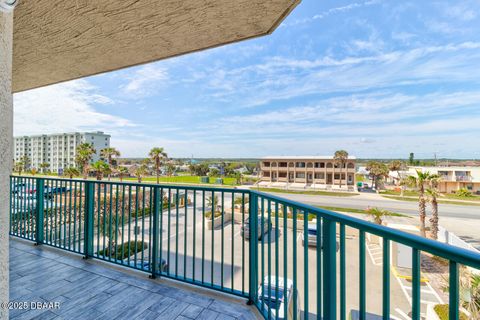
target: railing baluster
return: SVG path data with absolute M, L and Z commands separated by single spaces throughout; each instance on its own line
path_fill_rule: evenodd
M 323 319 L 336 319 L 336 306 L 337 308 L 336 299 L 337 295 L 336 291 L 336 228 L 335 223 L 329 219 L 323 218 L 323 250 L 324 254 L 323 261 L 323 274 L 326 275 L 323 280 Z
M 456 261 L 450 260 L 449 263 L 449 319 L 459 319 L 459 267 Z
M 179 199 L 180 197 L 178 188 L 176 188 L 175 192 L 175 198 L 176 218 L 175 237 L 175 277 L 178 278 L 178 261 L 179 237 L 179 206 L 180 204 Z
M 195 283 L 196 279 L 196 273 L 195 269 L 196 265 L 196 218 L 197 212 L 196 208 L 197 202 L 196 203 L 197 195 L 197 191 L 193 189 L 193 227 L 192 246 L 193 252 L 192 257 L 193 255 L 192 264 L 192 279 Z
M 184 276 L 184 280 L 188 279 L 187 278 L 186 274 L 187 266 L 187 259 L 188 253 L 187 248 L 188 239 L 187 234 L 188 214 L 187 205 L 188 207 L 188 189 L 185 189 L 184 202 L 184 211 L 185 215 L 184 222 L 184 253 L 183 258 Z
M 231 203 L 231 209 L 232 209 L 231 213 L 232 217 L 231 224 L 232 228 L 231 233 L 232 248 L 231 246 L 231 271 L 230 269 L 231 275 L 231 290 L 233 293 L 234 289 L 234 276 L 233 278 L 234 273 L 234 269 L 235 263 L 234 258 L 235 254 L 234 252 L 235 244 L 234 240 L 235 230 L 234 225 L 235 227 L 235 207 L 234 209 L 235 203 L 235 194 L 233 191 L 231 194 Z
M 221 275 L 220 284 L 222 291 L 224 287 L 224 228 L 225 230 L 224 221 L 225 210 L 224 201 L 224 193 L 225 192 L 221 191 Z M 212 221 L 213 223 L 213 218 Z
M 361 230 L 359 232 L 359 277 L 360 281 L 359 292 L 359 300 L 360 308 L 359 306 L 360 316 L 360 320 L 366 320 L 366 264 L 365 231 Z
M 36 244 L 38 245 L 42 244 L 44 240 L 44 235 L 43 231 L 44 227 L 44 197 L 45 199 L 44 190 L 44 179 L 37 179 L 36 184 L 36 224 L 35 222 L 36 230 L 36 236 L 35 234 Z
M 95 193 L 94 187 L 95 185 L 91 182 L 87 182 L 85 185 L 85 194 L 86 192 L 85 207 L 84 240 L 84 250 L 85 258 L 93 257 L 93 248 L 94 226 L 94 191 Z
M 213 286 L 214 284 L 214 277 L 213 279 L 214 271 L 214 260 L 215 262 L 214 255 L 214 251 L 215 253 L 214 246 L 214 238 L 215 240 L 214 233 L 214 221 L 215 213 L 216 207 L 215 209 L 216 204 L 215 193 L 216 192 L 212 191 L 211 198 L 211 226 L 212 224 L 211 233 L 212 237 L 211 250 L 211 281 L 210 285 Z
M 242 236 L 242 293 L 244 296 L 245 292 L 245 238 L 246 237 Z M 242 224 L 241 230 L 244 230 L 245 222 L 244 224 L 245 218 L 245 193 L 242 193 L 242 204 L 241 208 L 242 212 L 242 219 L 241 226 Z
M 150 263 L 151 269 L 152 275 L 151 273 L 151 278 L 155 278 L 158 272 L 157 267 L 158 264 L 162 265 L 160 260 L 159 264 L 157 259 L 158 253 L 159 231 L 159 215 L 160 211 L 159 206 L 159 189 L 156 185 L 153 189 L 153 207 L 151 212 L 153 212 L 153 226 L 152 230 L 153 244 L 152 254 Z
M 264 205 L 265 199 L 262 197 L 260 197 L 261 205 L 260 204 L 261 210 L 261 221 L 260 225 L 261 243 L 261 289 L 261 294 L 264 295 L 265 285 L 265 261 L 264 236 L 264 218 L 264 212 L 265 210 Z M 265 305 L 262 301 L 261 305 L 261 309 L 262 313 L 264 313 Z M 250 237 L 251 239 L 251 234 Z M 257 238 L 258 240 L 258 235 Z
M 345 225 L 340 223 L 340 320 L 346 320 L 346 254 L 345 233 Z
M 160 255 L 159 261 L 161 268 L 159 273 L 161 276 L 164 271 L 162 268 L 163 266 L 163 259 L 164 261 L 163 254 L 163 221 L 164 199 L 164 194 L 163 187 L 161 187 L 158 195 L 160 203 L 159 205 L 157 201 L 156 204 L 158 207 L 157 212 L 158 210 L 160 222 L 156 230 L 159 234 L 158 237 L 160 242 L 159 249 L 159 257 Z
M 382 293 L 383 309 L 383 320 L 390 320 L 390 241 L 384 237 L 383 240 L 383 289 Z
M 420 269 L 420 252 L 417 248 L 412 248 L 412 320 L 420 320 L 420 308 L 421 304 L 420 301 L 421 297 L 420 276 L 421 278 Z
M 317 318 L 322 319 L 323 310 L 322 307 L 322 276 L 323 278 L 322 271 L 322 260 L 324 244 L 322 234 L 322 218 L 318 213 L 316 216 L 317 221 L 316 222 L 316 228 L 317 232 L 316 237 L 317 251 L 316 249 L 317 259 L 316 263 L 317 265 Z M 286 242 L 286 237 L 285 240 Z
M 297 279 L 297 209 L 296 207 L 292 207 L 293 219 L 293 234 L 292 238 L 293 242 L 293 296 L 292 294 L 293 300 L 293 319 L 296 320 L 297 316 L 298 310 L 300 307 L 297 302 L 298 302 Z
M 309 248 L 308 239 L 309 236 L 308 231 L 308 211 L 303 210 L 304 227 L 304 231 L 303 229 L 304 235 L 303 234 L 304 242 L 304 255 L 303 259 L 304 267 L 304 320 L 308 320 L 309 316 L 309 291 L 308 266 L 308 246 Z
M 279 238 L 279 206 L 278 201 L 275 201 L 275 237 L 274 235 L 275 241 L 275 275 L 276 284 L 275 282 L 276 287 L 274 288 L 279 288 L 279 251 L 278 253 L 279 248 L 278 244 Z M 275 299 L 278 300 L 282 297 L 279 296 L 279 290 L 275 290 Z M 279 310 L 275 311 L 276 319 L 279 319 Z
M 283 254 L 284 270 L 283 275 L 284 281 L 284 285 L 285 285 L 288 278 L 288 261 L 289 263 L 288 254 L 288 229 L 287 231 L 288 225 L 288 207 L 284 204 L 282 205 L 283 209 L 283 217 L 284 229 L 283 227 L 284 239 Z M 283 293 L 284 295 L 284 301 L 287 301 L 288 297 L 288 291 L 286 287 Z M 288 315 L 288 304 L 284 302 L 284 315 Z M 292 236 L 295 237 L 295 235 Z
M 267 224 L 267 228 L 268 236 L 267 234 L 268 248 L 268 278 L 269 278 L 268 285 L 268 297 L 272 297 L 271 293 L 272 293 L 271 287 L 272 283 L 271 261 L 271 232 L 270 228 L 271 222 L 271 202 L 269 199 L 267 202 L 268 207 L 267 210 L 268 217 Z M 268 315 L 268 319 L 270 320 L 271 318 L 271 314 L 272 312 L 270 304 L 269 306 Z
M 205 273 L 204 275 L 205 269 L 205 216 L 206 212 L 205 209 L 206 203 L 206 199 L 205 190 L 202 190 L 202 258 L 201 277 L 201 283 L 204 284 L 205 282 Z
M 250 263 L 249 268 L 249 299 L 248 304 L 252 305 L 258 303 L 258 237 L 257 233 L 258 215 L 258 198 L 257 194 L 251 193 L 249 197 L 249 226 L 250 230 L 249 255 L 250 253 L 249 260 Z

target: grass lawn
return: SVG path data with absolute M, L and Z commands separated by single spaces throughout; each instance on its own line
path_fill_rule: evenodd
M 158 178 L 161 183 L 184 183 L 197 184 L 201 184 L 201 176 L 174 176 L 168 177 L 162 176 Z M 223 180 L 223 184 L 232 186 L 236 185 L 236 179 L 232 178 L 225 177 Z M 141 182 L 156 182 L 156 177 L 143 177 Z M 209 184 L 215 184 L 217 177 L 209 177 Z M 137 181 L 137 178 L 133 177 L 124 178 L 124 181 Z
M 438 200 L 439 203 L 444 204 L 460 205 L 473 206 L 480 206 L 480 203 L 464 202 L 456 201 L 442 200 Z M 386 195 L 382 195 L 382 197 L 395 200 L 404 201 L 417 202 L 418 200 L 417 198 L 407 197 L 390 196 Z
M 359 195 L 358 193 L 337 192 L 321 191 L 302 191 L 290 190 L 274 188 L 252 188 L 252 190 L 256 190 L 269 193 L 281 193 L 296 194 L 315 195 L 332 196 L 343 197 L 347 197 Z
M 456 194 L 450 194 L 452 193 L 448 194 L 442 194 L 441 198 L 439 199 L 450 199 L 457 200 L 476 201 L 480 201 L 480 196 L 475 195 L 469 196 L 471 197 L 460 196 Z M 380 194 L 389 195 L 395 195 L 399 196 L 400 192 L 392 190 L 384 190 L 380 191 Z M 416 191 L 411 190 L 407 190 L 404 192 L 404 196 L 409 197 L 409 196 L 413 196 L 418 197 L 418 192 Z
M 356 209 L 340 207 L 320 206 L 315 206 L 322 209 L 333 211 L 344 212 L 353 213 L 364 214 L 368 214 L 362 209 Z M 395 212 L 391 212 L 387 215 L 389 216 L 406 217 L 410 217 L 410 216 L 403 214 Z

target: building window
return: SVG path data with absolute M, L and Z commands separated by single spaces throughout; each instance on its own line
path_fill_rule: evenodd
M 324 173 L 315 173 L 315 179 L 324 179 L 325 177 Z
M 297 168 L 305 168 L 305 162 L 297 162 L 296 165 Z
M 304 179 L 305 177 L 305 173 L 303 173 L 297 172 L 296 174 L 296 178 L 299 178 Z
M 327 163 L 326 167 L 328 168 L 332 168 L 333 166 L 331 162 L 330 162 L 328 163 Z

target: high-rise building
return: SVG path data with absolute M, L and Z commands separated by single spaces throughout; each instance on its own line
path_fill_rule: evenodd
M 42 163 L 49 163 L 49 171 L 58 172 L 69 167 L 76 167 L 75 159 L 77 146 L 82 143 L 90 143 L 96 151 L 92 158 L 92 162 L 99 161 L 101 150 L 110 146 L 110 136 L 100 131 L 96 132 L 81 132 L 41 135 L 23 136 L 14 138 L 14 160 L 18 161 L 25 155 L 28 159 L 28 167 L 40 169 Z

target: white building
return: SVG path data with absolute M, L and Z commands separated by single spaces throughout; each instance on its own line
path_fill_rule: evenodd
M 432 166 L 428 167 L 412 167 L 408 167 L 408 175 L 417 175 L 417 171 L 424 172 L 428 172 L 433 174 L 437 174 L 440 176 L 440 180 L 438 188 L 440 192 L 449 193 L 453 193 L 462 188 L 465 188 L 475 194 L 480 194 L 480 167 L 468 166 L 448 166 L 442 167 L 438 166 L 436 167 Z
M 49 171 L 58 172 L 69 167 L 75 167 L 76 147 L 82 143 L 90 143 L 96 151 L 92 158 L 92 162 L 100 160 L 100 151 L 110 146 L 110 136 L 99 131 L 97 132 L 85 132 L 65 133 L 45 135 L 23 136 L 14 138 L 14 161 L 20 160 L 23 156 L 27 156 L 29 160 L 29 167 L 40 169 L 41 163 L 49 163 Z

